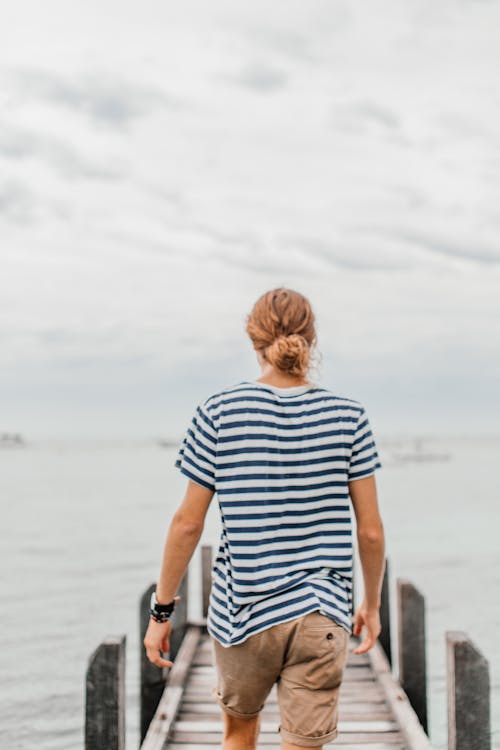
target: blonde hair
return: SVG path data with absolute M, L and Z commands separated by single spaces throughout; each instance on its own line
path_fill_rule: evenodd
M 256 302 L 246 319 L 246 331 L 252 342 L 254 349 L 262 354 L 263 358 L 281 372 L 297 377 L 305 377 L 311 365 L 311 351 L 317 342 L 315 327 L 315 318 L 309 302 L 303 295 L 296 291 L 282 287 L 264 293 Z

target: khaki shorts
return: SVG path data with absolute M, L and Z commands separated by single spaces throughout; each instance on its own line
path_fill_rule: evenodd
M 251 718 L 259 714 L 272 687 L 276 683 L 281 722 L 278 730 L 283 740 L 306 747 L 318 746 L 337 737 L 338 699 L 349 643 L 349 632 L 326 615 L 316 611 L 290 621 L 277 624 L 251 636 L 245 642 L 225 648 L 215 638 L 211 638 L 218 683 L 212 692 L 222 709 L 230 715 L 243 718 Z

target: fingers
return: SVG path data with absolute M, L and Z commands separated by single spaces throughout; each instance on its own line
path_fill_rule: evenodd
M 354 619 L 353 630 L 353 634 L 356 635 L 360 635 L 363 624 L 363 622 L 362 617 L 358 614 L 356 614 Z
M 168 653 L 170 650 L 170 641 L 168 636 L 166 636 L 162 641 L 160 645 L 160 650 L 164 653 Z
M 361 654 L 366 652 L 372 648 L 375 642 L 375 640 L 367 637 L 362 642 L 357 648 L 353 650 L 354 655 L 355 654 Z
M 368 634 L 357 648 L 353 650 L 353 654 L 359 654 L 364 653 L 372 648 L 375 644 L 377 637 L 372 634 Z
M 152 663 L 159 667 L 165 667 L 169 668 L 173 667 L 173 662 L 169 660 L 164 659 L 160 656 L 160 652 L 155 649 L 151 647 L 147 647 L 146 651 L 148 658 Z

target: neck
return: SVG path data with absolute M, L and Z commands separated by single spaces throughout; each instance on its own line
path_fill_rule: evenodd
M 277 387 L 290 387 L 302 385 L 306 385 L 310 383 L 306 378 L 301 377 L 299 378 L 290 376 L 280 372 L 268 364 L 264 364 L 261 368 L 261 377 L 256 379 L 264 384 L 273 385 Z

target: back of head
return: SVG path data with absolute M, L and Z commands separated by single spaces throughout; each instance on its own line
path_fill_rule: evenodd
M 279 371 L 294 377 L 304 378 L 311 365 L 311 351 L 317 342 L 315 327 L 315 319 L 309 301 L 302 295 L 296 291 L 281 287 L 264 293 L 254 305 L 246 320 L 246 330 L 256 351 L 260 352 L 264 359 Z

